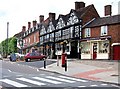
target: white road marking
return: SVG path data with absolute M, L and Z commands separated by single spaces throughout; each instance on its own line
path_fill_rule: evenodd
M 45 85 L 45 84 L 40 82 L 28 79 L 24 78 L 20 77 L 22 78 L 16 78 L 16 79 L 30 83 L 41 86 L 41 85 Z
M 2 82 L 9 84 L 16 87 L 28 87 L 28 86 L 14 81 L 7 79 L 3 79 Z
M 10 77 L 8 76 L 2 76 L 5 78 L 6 77 Z
M 35 79 L 47 82 L 55 84 L 61 84 L 61 82 L 56 81 L 43 78 L 37 77 L 32 77 Z
M 101 84 L 102 86 L 106 86 L 108 84 Z
M 94 87 L 99 86 L 97 85 L 91 85 L 89 86 Z
M 80 87 L 87 87 L 85 86 L 77 86 Z
M 12 71 L 8 69 L 9 72 L 13 72 Z
M 60 76 L 58 77 L 69 79 L 71 80 L 83 82 L 88 82 L 86 80 L 78 79 L 65 76 Z
M 22 75 L 15 75 L 18 76 L 24 76 Z
M 39 69 L 36 70 L 39 71 Z
M 66 79 L 58 78 L 50 76 L 47 76 L 47 78 L 54 79 L 60 81 L 71 83 L 74 83 L 76 81 L 71 81 Z

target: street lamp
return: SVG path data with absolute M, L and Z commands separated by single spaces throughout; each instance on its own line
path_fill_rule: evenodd
M 9 28 L 9 22 L 7 22 L 7 45 L 6 56 L 8 55 L 8 40 Z

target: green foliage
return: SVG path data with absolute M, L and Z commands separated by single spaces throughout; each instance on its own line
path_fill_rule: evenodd
M 0 51 L 2 52 L 3 56 L 7 56 L 7 53 L 9 56 L 10 53 L 17 52 L 17 39 L 15 37 L 11 37 L 11 38 L 6 39 L 0 43 Z

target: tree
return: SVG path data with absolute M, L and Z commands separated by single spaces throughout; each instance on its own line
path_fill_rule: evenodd
M 0 43 L 1 47 L 0 47 L 0 50 L 3 50 L 1 51 L 3 55 L 3 57 L 7 57 L 7 53 L 9 55 L 10 53 L 14 53 L 17 52 L 17 39 L 15 37 L 11 37 L 11 38 L 6 39 Z M 8 42 L 8 43 L 7 43 Z M 8 45 L 7 45 L 8 44 Z

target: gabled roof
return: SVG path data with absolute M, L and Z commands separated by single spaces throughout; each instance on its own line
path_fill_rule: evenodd
M 74 12 L 76 16 L 80 19 L 91 9 L 94 8 L 95 11 L 97 12 L 93 4 L 92 4 L 90 5 L 89 5 L 76 11 L 77 10 L 71 9 L 71 10 L 69 14 L 69 16 L 71 12 Z M 99 14 L 98 15 L 99 17 Z
M 59 18 L 62 18 L 65 23 L 65 25 L 68 19 L 69 14 L 65 15 L 60 14 L 57 20 L 58 23 Z
M 120 15 L 116 15 L 107 17 L 98 18 L 96 19 L 86 26 L 87 27 L 93 27 L 105 25 L 118 24 L 119 23 L 120 25 Z
M 20 36 L 21 38 L 24 32 L 23 33 L 22 31 L 18 33 L 13 36 L 19 38 L 20 38 Z

